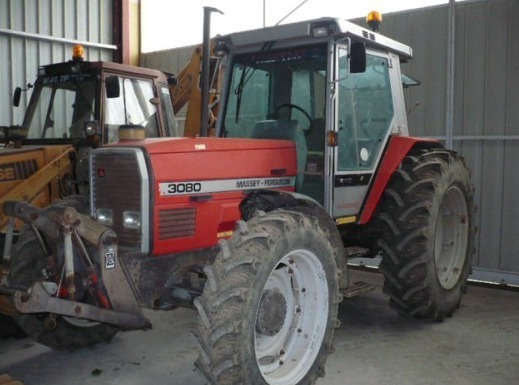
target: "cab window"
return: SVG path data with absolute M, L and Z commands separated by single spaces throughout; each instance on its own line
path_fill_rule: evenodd
M 156 105 L 152 104 L 151 100 L 154 96 L 153 87 L 153 82 L 148 80 L 119 77 L 121 93 L 118 98 L 106 98 L 106 104 L 104 121 L 106 134 L 108 135 L 108 142 L 113 142 L 118 140 L 118 129 L 120 125 L 125 125 L 130 124 L 143 126 L 146 131 L 146 137 L 155 137 L 159 136 L 157 110 Z
M 347 49 L 341 49 L 339 55 L 339 96 L 338 119 L 339 124 L 338 141 L 339 146 L 337 167 L 337 171 L 344 171 L 365 170 L 373 168 L 384 141 L 389 132 L 394 113 L 387 58 L 368 54 L 366 72 L 360 73 L 348 74 Z

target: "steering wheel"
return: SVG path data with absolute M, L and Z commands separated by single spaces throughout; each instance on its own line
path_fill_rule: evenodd
M 285 108 L 289 109 L 288 118 L 289 119 L 291 119 L 292 111 L 292 109 L 298 110 L 300 112 L 306 117 L 309 123 L 308 127 L 302 130 L 308 135 L 309 134 L 312 128 L 313 122 L 311 116 L 302 108 L 301 107 L 291 103 L 284 103 L 279 105 L 275 108 L 274 113 L 276 116 L 279 114 L 279 110 Z

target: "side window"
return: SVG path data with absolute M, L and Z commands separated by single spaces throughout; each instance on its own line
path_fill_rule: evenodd
M 178 126 L 177 122 L 175 121 L 174 116 L 173 106 L 171 101 L 171 97 L 169 89 L 167 86 L 164 85 L 160 87 L 161 96 L 161 103 L 164 109 L 163 113 L 165 117 L 166 131 L 169 136 L 174 137 L 179 137 L 183 136 L 183 128 Z
M 118 129 L 120 125 L 131 124 L 142 125 L 146 130 L 146 137 L 156 137 L 159 135 L 158 128 L 158 118 L 156 105 L 151 103 L 151 99 L 154 97 L 152 81 L 147 80 L 119 77 L 119 80 L 121 92 L 119 97 L 106 99 L 106 103 L 104 123 L 108 136 L 108 142 L 113 142 L 118 140 Z
M 85 138 L 84 123 L 95 119 L 95 114 L 97 82 L 91 74 L 75 74 L 77 75 L 49 76 L 44 77 L 42 82 L 38 82 L 36 91 L 31 102 L 31 108 L 23 124 L 29 129 L 28 139 L 52 138 L 56 139 Z
M 339 103 L 338 114 L 339 128 L 338 139 L 339 143 L 337 167 L 338 171 L 368 170 L 373 167 L 387 135 L 394 115 L 392 96 L 387 58 L 368 54 L 367 61 L 367 67 L 365 73 L 349 74 L 347 66 L 347 53 L 346 49 L 340 49 L 339 58 Z

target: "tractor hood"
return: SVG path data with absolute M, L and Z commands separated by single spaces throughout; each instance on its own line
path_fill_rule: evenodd
M 91 201 L 94 216 L 109 223 L 118 236 L 120 246 L 147 254 L 152 250 L 155 255 L 160 255 L 214 246 L 218 240 L 231 234 L 236 222 L 240 217 L 239 204 L 248 192 L 261 189 L 295 190 L 297 171 L 297 159 L 295 143 L 285 140 L 205 138 L 180 138 L 148 139 L 140 141 L 125 141 L 97 149 L 92 152 Z M 124 216 L 134 215 L 138 224 L 135 229 L 126 226 Z
M 226 151 L 248 151 L 258 149 L 287 149 L 296 147 L 292 141 L 284 140 L 268 140 L 246 139 L 224 138 L 201 137 L 197 138 L 153 138 L 142 140 L 123 141 L 109 145 L 108 147 L 142 147 L 150 155 L 154 154 L 203 152 Z

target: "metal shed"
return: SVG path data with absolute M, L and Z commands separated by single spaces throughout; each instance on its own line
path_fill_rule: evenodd
M 434 137 L 464 155 L 472 172 L 476 189 L 477 219 L 479 226 L 473 264 L 473 279 L 519 286 L 519 206 L 515 199 L 519 186 L 519 178 L 515 177 L 516 166 L 519 162 L 519 80 L 519 26 L 515 21 L 519 19 L 519 0 L 471 0 L 385 15 L 381 33 L 410 45 L 414 48 L 414 59 L 402 67 L 405 72 L 421 81 L 421 86 L 409 88 L 406 92 L 410 129 L 413 135 Z M 190 58 L 193 47 L 182 48 L 143 54 L 141 60 L 142 66 L 178 72 Z M 365 26 L 365 19 L 357 19 L 353 22 Z
M 112 0 L 45 1 L 31 0 L 0 0 L 0 91 L 0 104 L 2 111 L 0 118 L 0 125 L 21 124 L 25 107 L 13 108 L 11 100 L 15 86 L 23 87 L 35 80 L 39 66 L 55 62 L 67 61 L 71 58 L 73 45 L 79 43 L 83 44 L 89 60 L 112 60 L 117 47 L 112 44 L 112 14 L 113 4 Z M 21 105 L 26 106 L 28 102 L 28 93 L 23 93 Z

